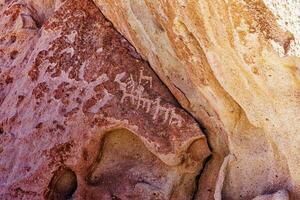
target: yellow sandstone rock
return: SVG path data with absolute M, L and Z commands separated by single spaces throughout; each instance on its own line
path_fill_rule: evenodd
M 206 0 L 200 1 L 174 0 L 170 1 L 162 0 L 94 0 L 102 12 L 113 24 L 137 49 L 140 54 L 150 62 L 151 66 L 185 109 L 191 113 L 201 124 L 204 128 L 214 155 L 201 174 L 197 196 L 199 200 L 216 198 L 229 199 L 250 199 L 259 195 L 282 189 L 289 190 L 292 199 L 300 199 L 300 85 L 299 76 L 300 58 L 293 56 L 285 56 L 289 51 L 290 42 L 294 39 L 293 34 L 280 28 L 277 23 L 275 16 L 262 0 Z M 276 45 L 282 49 L 281 54 L 274 49 Z M 295 11 L 300 3 L 295 2 Z M 297 55 L 297 46 L 292 54 Z M 274 3 L 272 9 L 277 6 L 281 6 Z M 298 40 L 292 45 L 298 45 Z M 271 3 L 267 1 L 270 7 Z

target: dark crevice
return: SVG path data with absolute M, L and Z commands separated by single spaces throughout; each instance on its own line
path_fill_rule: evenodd
M 202 168 L 197 176 L 196 175 L 195 182 L 195 190 L 193 192 L 191 200 L 196 200 L 197 195 L 199 187 L 199 182 L 202 174 L 206 167 L 208 163 L 212 158 L 212 155 L 211 155 L 209 156 L 208 156 L 205 160 Z
M 198 121 L 198 120 L 193 117 L 196 121 L 202 131 L 205 136 L 207 140 L 207 144 L 210 151 L 213 152 L 214 152 L 213 149 L 212 145 L 208 137 L 208 134 L 210 134 L 206 132 L 208 132 L 207 128 L 205 128 L 203 124 Z
M 184 96 L 186 101 L 188 101 L 189 105 L 190 103 L 190 102 L 185 93 L 178 87 L 173 83 L 173 85 L 179 92 L 180 90 L 180 93 Z M 187 111 L 186 110 L 186 112 L 187 112 Z

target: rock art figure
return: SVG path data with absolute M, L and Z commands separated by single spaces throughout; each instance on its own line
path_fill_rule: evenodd
M 104 17 L 91 0 L 37 1 L 16 1 L 0 1 L 0 156 L 0 199 L 98 199 L 105 200 L 120 199 L 124 200 L 141 199 L 191 199 L 197 189 L 197 177 L 200 173 L 210 152 L 205 137 L 196 121 L 180 107 L 169 91 L 151 69 L 135 50 L 113 27 Z

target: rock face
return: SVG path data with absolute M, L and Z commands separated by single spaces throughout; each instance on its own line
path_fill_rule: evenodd
M 205 160 L 210 154 L 206 139 L 195 120 L 183 110 L 179 108 L 175 99 L 150 68 L 148 64 L 136 53 L 134 49 L 122 36 L 118 34 L 91 1 L 72 0 L 60 1 L 0 1 L 0 148 L 0 199 L 66 199 L 71 197 L 75 199 L 99 199 L 103 200 L 120 199 L 191 199 L 196 190 L 197 176 L 203 167 Z
M 283 30 L 279 27 L 273 14 L 261 0 L 215 0 L 192 1 L 178 0 L 171 1 L 159 0 L 94 0 L 103 13 L 114 25 L 137 49 L 150 63 L 152 67 L 183 107 L 193 115 L 204 127 L 212 150 L 212 156 L 201 175 L 196 199 L 251 199 L 258 195 L 271 193 L 278 190 L 284 189 L 290 192 L 290 199 L 300 199 L 300 88 L 299 73 L 300 61 L 298 57 L 288 56 L 281 57 L 279 53 L 272 46 L 282 49 L 282 54 L 288 54 L 290 43 L 294 38 L 291 33 Z M 300 47 L 293 47 L 294 51 Z M 294 45 L 300 44 L 297 40 Z M 296 2 L 295 7 L 300 5 Z
M 281 190 L 277 192 L 276 193 L 263 195 L 257 197 L 252 200 L 289 200 L 289 196 L 288 192 L 284 190 Z

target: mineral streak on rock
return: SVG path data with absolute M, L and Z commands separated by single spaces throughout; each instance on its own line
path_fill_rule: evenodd
M 178 106 L 177 102 L 160 80 L 135 50 L 112 26 L 102 15 L 92 1 L 69 0 L 61 1 L 0 1 L 0 148 L 0 199 L 63 199 L 71 197 L 75 199 L 190 199 L 196 188 L 196 177 L 200 172 L 206 159 L 210 153 L 205 137 L 194 119 Z

